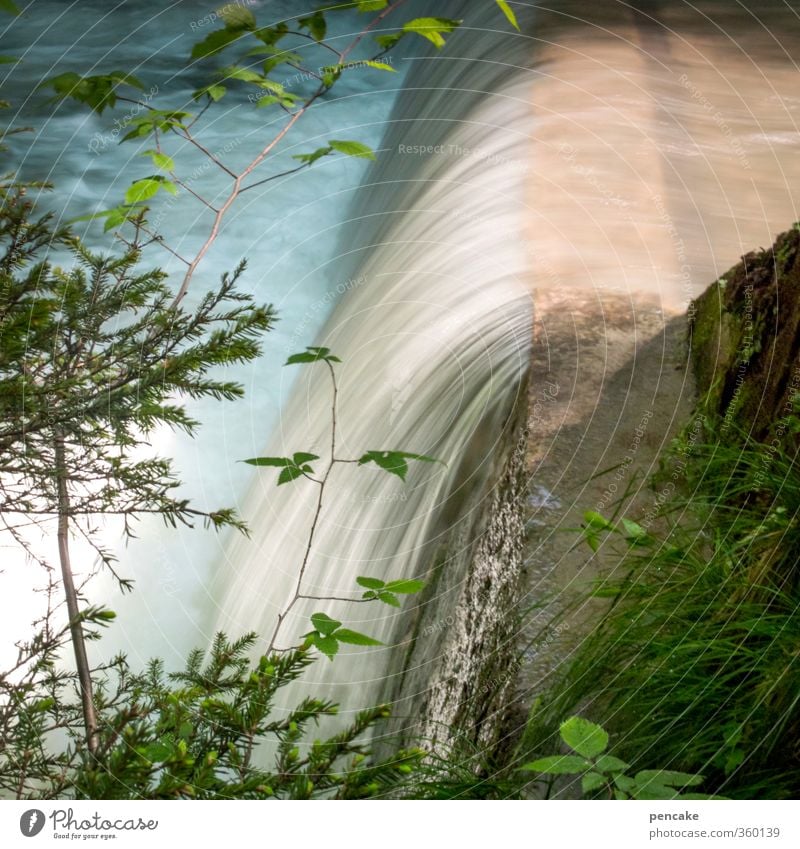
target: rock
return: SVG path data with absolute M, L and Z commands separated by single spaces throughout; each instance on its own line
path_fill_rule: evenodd
M 800 389 L 800 240 L 800 224 L 779 236 L 772 248 L 752 252 L 743 257 L 741 262 L 708 288 L 689 308 L 691 357 L 699 391 L 706 412 L 721 417 L 720 432 L 734 436 L 747 434 L 762 442 L 786 431 L 785 420 L 792 411 L 794 397 Z

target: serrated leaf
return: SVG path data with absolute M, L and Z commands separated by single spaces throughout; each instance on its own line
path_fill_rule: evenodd
M 399 608 L 401 607 L 401 603 L 397 596 L 390 592 L 381 591 L 376 594 L 377 599 L 382 602 L 391 606 Z
M 220 70 L 220 75 L 224 80 L 235 79 L 243 82 L 254 83 L 261 85 L 265 84 L 267 81 L 263 75 L 248 68 L 244 68 L 239 66 L 229 66 Z M 283 88 L 278 84 L 274 82 L 273 86 L 283 92 Z
M 521 767 L 521 770 L 557 775 L 564 774 L 579 774 L 592 769 L 593 765 L 590 761 L 584 759 L 577 756 L 569 755 L 556 755 L 538 759 Z
M 274 457 L 261 457 L 257 458 L 252 458 L 244 460 L 245 463 L 256 466 L 286 467 L 292 465 L 292 460 L 288 458 Z
M 389 50 L 397 44 L 408 33 L 404 32 L 399 32 L 391 34 L 375 36 L 375 40 L 382 49 Z
M 606 782 L 606 778 L 602 774 L 595 772 L 588 772 L 582 778 L 581 785 L 583 793 L 590 793 L 604 786 Z
M 154 165 L 157 167 L 167 171 L 173 171 L 175 167 L 174 160 L 169 156 L 156 150 L 152 149 L 144 152 L 141 155 L 150 157 Z
M 425 586 L 425 582 L 420 580 L 398 580 L 386 583 L 384 587 L 385 591 L 401 594 L 414 594 L 420 592 Z
M 327 23 L 323 13 L 320 10 L 311 15 L 297 19 L 298 27 L 309 29 L 309 33 L 315 41 L 319 42 L 323 40 L 327 32 Z
M 409 452 L 391 451 L 368 451 L 358 460 L 359 466 L 372 462 L 387 472 L 395 475 L 405 480 L 408 470 L 408 459 L 426 462 L 439 462 L 434 458 Z
M 125 193 L 125 201 L 129 204 L 145 201 L 156 195 L 161 187 L 161 182 L 153 178 L 145 178 L 132 183 Z
M 634 779 L 628 776 L 619 774 L 621 775 L 614 775 L 613 779 L 614 783 L 618 789 L 626 793 L 630 793 L 636 789 L 636 783 Z
M 621 772 L 627 769 L 630 765 L 620 759 L 610 755 L 601 755 L 595 759 L 595 764 L 598 770 L 611 773 L 616 772 Z
M 520 29 L 516 16 L 506 0 L 496 0 L 497 4 L 513 27 L 519 31 Z
M 339 644 L 337 639 L 333 636 L 315 635 L 312 639 L 312 644 L 328 657 L 332 661 L 339 649 Z
M 135 214 L 141 211 L 144 207 L 136 206 L 119 206 L 111 209 L 76 217 L 69 220 L 68 224 L 84 221 L 92 221 L 105 218 L 104 233 L 122 224 Z
M 423 17 L 412 20 L 406 23 L 403 28 L 405 32 L 414 33 L 423 37 L 430 41 L 438 48 L 444 47 L 445 41 L 441 33 L 451 33 L 460 25 L 461 21 L 451 19 L 428 17 Z
M 217 102 L 223 98 L 227 92 L 227 87 L 221 84 L 218 83 L 207 86 L 194 92 L 193 96 L 196 100 L 205 95 L 209 96 L 213 102 Z
M 313 613 L 310 618 L 312 623 L 318 632 L 326 636 L 332 633 L 341 626 L 341 622 L 333 619 L 324 613 Z
M 335 636 L 338 641 L 349 644 L 363 646 L 381 646 L 385 644 L 382 642 L 366 635 L 345 628 L 341 628 L 335 631 Z
M 213 31 L 203 40 L 194 44 L 191 51 L 191 59 L 197 59 L 206 58 L 220 52 L 241 38 L 246 31 L 243 29 L 229 29 L 228 28 Z
M 130 210 L 123 207 L 118 207 L 108 211 L 103 229 L 105 233 L 113 229 L 122 225 L 130 218 Z
M 329 348 L 311 347 L 307 347 L 306 351 L 292 355 L 287 360 L 286 365 L 307 363 L 311 363 L 320 361 L 335 362 L 342 362 L 339 358 L 331 354 Z
M 677 789 L 654 783 L 649 783 L 644 786 L 635 785 L 629 792 L 636 800 L 670 800 L 678 798 L 681 795 Z
M 390 72 L 396 72 L 396 69 L 391 65 L 387 63 L 374 60 L 364 60 L 362 64 L 375 69 L 382 70 Z
M 293 461 L 296 465 L 300 466 L 309 462 L 315 460 L 319 459 L 318 455 L 313 454 L 304 452 L 296 452 L 293 456 Z
M 601 727 L 581 717 L 573 716 L 562 723 L 559 730 L 562 738 L 567 745 L 579 754 L 587 758 L 593 758 L 604 752 L 608 746 L 609 738 L 605 730 Z
M 384 586 L 384 582 L 379 579 L 371 577 L 364 577 L 360 576 L 356 578 L 356 583 L 361 586 L 368 589 L 380 589 Z
M 373 150 L 365 144 L 356 141 L 342 140 L 329 140 L 330 147 L 334 150 L 345 155 L 373 160 L 376 158 Z
M 304 475 L 303 470 L 293 465 L 289 465 L 280 472 L 278 479 L 278 484 L 279 486 L 293 481 Z
M 237 3 L 227 3 L 217 10 L 217 13 L 228 29 L 237 30 L 246 30 L 251 31 L 256 28 L 256 19 L 252 12 Z
M 666 770 L 642 770 L 635 775 L 635 780 L 638 785 L 644 786 L 652 782 L 661 785 L 678 788 L 692 787 L 700 785 L 704 779 L 702 775 L 686 773 L 685 772 Z
M 331 154 L 334 150 L 329 146 L 318 148 L 318 149 L 310 153 L 305 153 L 293 155 L 293 158 L 303 162 L 312 163 L 325 156 Z

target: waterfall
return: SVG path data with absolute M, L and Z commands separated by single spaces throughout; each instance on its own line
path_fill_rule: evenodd
M 374 449 L 402 450 L 434 456 L 443 464 L 412 463 L 406 483 L 372 466 L 335 466 L 317 527 L 302 593 L 358 599 L 357 575 L 389 579 L 430 577 L 433 554 L 467 512 L 485 509 L 487 491 L 495 457 L 508 440 L 507 424 L 528 367 L 532 317 L 528 260 L 523 246 L 526 227 L 525 191 L 532 118 L 528 103 L 530 39 L 511 33 L 495 5 L 457 3 L 445 11 L 466 20 L 444 51 L 410 58 L 405 84 L 390 116 L 377 164 L 367 176 L 340 244 L 340 263 L 350 271 L 346 290 L 315 343 L 327 346 L 338 356 L 337 455 L 352 458 Z M 235 539 L 227 552 L 216 591 L 217 627 L 233 635 L 255 629 L 268 643 L 278 615 L 291 598 L 316 507 L 318 485 L 304 479 L 276 488 L 276 469 L 263 468 L 242 507 L 253 533 L 249 540 Z M 391 689 L 392 648 L 420 599 L 411 596 L 400 610 L 374 603 L 303 601 L 294 606 L 281 628 L 277 646 L 289 646 L 310 629 L 309 614 L 319 610 L 387 644 L 382 648 L 345 647 L 332 664 L 323 658 L 310 669 L 301 687 L 341 703 L 343 713 L 381 701 Z M 331 381 L 325 364 L 287 367 L 285 379 L 298 378 L 264 456 L 285 456 L 301 450 L 320 455 L 320 468 L 330 456 Z

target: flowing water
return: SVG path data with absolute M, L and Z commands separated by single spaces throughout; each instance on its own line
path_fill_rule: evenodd
M 357 458 L 366 450 L 397 449 L 433 456 L 443 464 L 412 463 L 406 484 L 374 467 L 337 466 L 325 499 L 302 589 L 303 594 L 359 599 L 356 576 L 429 579 L 434 552 L 463 514 L 458 505 L 481 511 L 486 505 L 469 497 L 486 485 L 493 459 L 508 437 L 505 425 L 527 370 L 532 324 L 529 277 L 523 242 L 526 214 L 524 193 L 532 119 L 526 103 L 528 40 L 499 28 L 495 8 L 473 9 L 444 54 L 413 60 L 401 95 L 389 119 L 380 164 L 371 172 L 343 244 L 357 284 L 343 296 L 318 339 L 343 359 L 337 408 L 337 456 Z M 233 544 L 221 575 L 218 626 L 232 634 L 253 626 L 268 638 L 283 607 L 292 597 L 316 507 L 317 487 L 309 482 L 275 489 L 273 471 L 259 478 L 245 503 L 247 515 L 254 516 L 252 538 Z M 381 605 L 304 601 L 294 607 L 281 629 L 278 646 L 288 645 L 309 628 L 308 615 L 319 609 L 388 644 L 386 648 L 345 650 L 334 664 L 316 664 L 303 683 L 319 693 L 321 684 L 347 711 L 383 698 L 397 671 L 387 661 L 416 603 L 412 597 L 400 612 Z M 313 365 L 298 383 L 267 453 L 284 456 L 300 449 L 330 457 L 331 385 L 326 368 Z
M 580 386 L 561 382 L 562 422 L 607 421 L 606 434 L 618 431 L 622 410 L 602 408 L 603 384 L 638 343 L 637 305 L 665 312 L 680 310 L 744 251 L 765 244 L 798 217 L 797 49 L 800 42 L 796 5 L 782 2 L 627 3 L 589 4 L 574 0 L 515 5 L 525 34 L 513 34 L 492 2 L 439 3 L 436 13 L 466 20 L 441 54 L 418 42 L 392 54 L 397 74 L 347 74 L 337 97 L 314 109 L 277 155 L 273 167 L 329 138 L 359 138 L 380 150 L 376 165 L 330 158 L 308 172 L 255 189 L 234 215 L 203 269 L 206 285 L 245 254 L 252 262 L 246 285 L 278 306 L 283 320 L 266 341 L 264 359 L 238 374 L 248 390 L 248 401 L 193 410 L 205 425 L 194 443 L 159 433 L 158 448 L 175 455 L 189 494 L 206 508 L 235 503 L 253 528 L 251 540 L 196 531 L 167 532 L 143 522 L 139 539 L 122 552 L 122 571 L 139 576 L 134 596 L 113 605 L 122 614 L 106 646 L 127 649 L 138 660 L 158 652 L 172 665 L 219 627 L 234 635 L 255 628 L 267 642 L 278 614 L 292 594 L 316 506 L 314 484 L 304 480 L 276 489 L 274 469 L 252 470 L 236 461 L 251 456 L 310 450 L 326 461 L 330 451 L 331 385 L 323 365 L 280 368 L 287 355 L 317 341 L 338 354 L 337 454 L 350 459 L 372 449 L 398 449 L 433 455 L 443 464 L 413 463 L 405 483 L 371 466 L 337 465 L 326 496 L 303 585 L 304 594 L 356 598 L 355 577 L 366 574 L 386 579 L 428 575 L 433 555 L 465 512 L 484 510 L 492 459 L 508 438 L 507 421 L 526 370 L 531 328 L 531 293 L 538 287 L 545 309 L 558 312 L 562 334 L 571 334 L 570 311 L 579 311 L 589 334 L 567 347 L 577 363 L 586 344 L 599 363 Z M 183 105 L 200 75 L 179 72 L 192 43 L 207 34 L 209 3 L 33 1 L 24 24 L 3 35 L 3 53 L 24 54 L 24 63 L 11 69 L 9 99 L 18 101 L 43 75 L 74 69 L 130 67 L 173 105 Z M 71 216 L 112 205 L 132 178 L 149 172 L 136 147 L 116 146 L 112 120 L 64 103 L 53 111 L 38 94 L 25 106 L 26 122 L 37 126 L 32 143 L 14 140 L 26 176 L 54 179 Z M 335 664 L 317 663 L 309 683 L 354 710 L 387 695 L 398 672 L 390 650 L 351 648 Z M 309 628 L 307 616 L 317 608 L 389 644 L 404 640 L 417 603 L 410 598 L 404 612 L 345 602 L 297 604 L 281 629 L 278 645 L 288 645 Z M 263 114 L 232 100 L 211 130 L 209 146 L 240 164 L 263 129 Z M 159 222 L 186 253 L 199 242 L 207 219 L 183 198 L 167 207 Z M 608 292 L 631 307 L 631 318 L 610 323 L 622 343 L 617 351 L 600 329 Z M 551 481 L 590 476 L 604 445 L 579 468 L 546 444 L 541 450 L 564 459 Z M 431 658 L 455 657 L 462 631 L 435 628 Z M 5 591 L 3 616 L 19 635 L 30 613 Z M 278 18 L 296 3 L 251 3 L 261 20 Z M 224 188 L 215 176 L 199 172 L 212 197 Z M 15 569 L 2 576 L 19 589 L 32 583 Z M 547 489 L 539 500 L 551 510 L 562 493 Z M 529 588 L 534 597 L 553 587 L 537 578 Z M 202 161 L 178 150 L 190 174 Z M 420 0 L 408 5 L 408 17 L 430 8 Z M 541 356 L 554 358 L 559 347 L 543 344 Z M 444 623 L 450 601 L 437 602 Z

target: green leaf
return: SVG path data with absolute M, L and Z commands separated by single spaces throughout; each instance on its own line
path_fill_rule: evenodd
M 640 786 L 644 786 L 651 783 L 678 788 L 692 787 L 700 785 L 704 779 L 702 775 L 666 770 L 644 770 L 637 773 L 635 778 L 636 783 Z
M 220 52 L 241 38 L 247 31 L 243 29 L 235 29 L 227 28 L 213 31 L 203 40 L 194 44 L 192 48 L 191 55 L 191 59 L 200 59 L 208 57 Z
M 297 19 L 298 27 L 309 29 L 309 33 L 315 41 L 320 42 L 325 38 L 327 31 L 327 24 L 324 15 L 321 11 L 317 11 L 312 15 Z
M 415 19 L 406 23 L 403 28 L 405 32 L 418 34 L 430 41 L 438 48 L 444 47 L 445 41 L 441 33 L 452 33 L 460 24 L 462 21 L 442 18 L 425 17 Z
M 623 792 L 628 793 L 635 791 L 637 785 L 634 779 L 625 775 L 620 774 L 618 775 L 614 775 L 613 780 L 616 787 Z
M 321 69 L 322 75 L 322 81 L 325 86 L 329 88 L 333 86 L 334 84 L 341 76 L 344 66 L 338 64 L 331 66 L 325 66 Z
M 282 92 L 284 88 L 279 84 L 268 81 L 263 75 L 248 68 L 244 68 L 239 66 L 229 66 L 220 70 L 220 75 L 223 80 L 235 79 L 243 82 L 254 83 L 266 87 L 266 83 L 270 82 L 269 86 L 270 90 L 277 89 Z
M 76 222 L 97 220 L 105 218 L 104 233 L 112 229 L 121 225 L 144 209 L 144 207 L 138 206 L 119 206 L 108 210 L 89 214 L 70 219 L 69 224 Z
M 613 530 L 613 524 L 606 519 L 600 514 L 594 511 L 586 511 L 584 514 L 584 521 L 588 527 L 600 530 Z
M 727 800 L 729 797 L 711 794 L 691 793 L 682 793 L 677 797 L 683 800 Z
M 507 0 L 496 0 L 498 5 L 514 28 L 519 31 L 520 28 L 514 12 L 506 1 Z
M 343 154 L 359 158 L 366 158 L 372 160 L 376 158 L 373 150 L 368 146 L 356 141 L 338 140 L 329 140 L 329 144 L 332 149 Z
M 414 594 L 420 592 L 425 586 L 425 582 L 420 580 L 397 580 L 385 584 L 384 589 L 386 591 L 401 594 Z
M 384 582 L 380 579 L 369 577 L 356 577 L 356 583 L 361 586 L 368 589 L 380 589 L 384 586 Z
M 339 649 L 339 645 L 338 641 L 335 637 L 316 634 L 312 638 L 312 644 L 316 647 L 332 661 Z
M 397 44 L 407 33 L 405 31 L 392 34 L 382 35 L 375 36 L 375 40 L 382 49 L 389 50 Z
M 17 57 L 5 55 L 0 55 L 0 64 L 8 64 L 15 63 L 21 60 Z
M 373 60 L 365 60 L 361 63 L 369 67 L 390 72 L 396 72 L 396 69 L 391 65 L 387 63 Z
M 622 518 L 622 523 L 625 533 L 626 538 L 636 541 L 641 541 L 647 538 L 648 535 L 646 530 L 641 525 L 626 518 Z
M 279 486 L 293 481 L 303 476 L 303 470 L 293 465 L 289 465 L 280 472 L 278 479 L 278 484 Z
M 116 619 L 117 615 L 114 611 L 105 609 L 97 610 L 93 618 L 97 620 L 108 622 L 112 621 Z
M 531 771 L 555 775 L 564 774 L 579 774 L 592 769 L 594 765 L 589 761 L 579 757 L 570 755 L 556 755 L 538 759 L 530 763 L 523 765 L 520 769 L 526 771 Z
M 390 592 L 380 591 L 374 596 L 380 601 L 391 606 L 399 608 L 401 607 L 401 603 L 397 596 Z
M 38 88 L 49 87 L 54 88 L 56 100 L 63 99 L 68 97 L 87 105 L 94 111 L 101 114 L 105 108 L 114 106 L 117 100 L 116 90 L 121 84 L 143 90 L 145 86 L 134 76 L 122 71 L 114 71 L 108 74 L 81 77 L 73 72 L 68 72 L 57 75 L 40 83 Z
M 366 12 L 379 11 L 385 8 L 388 4 L 389 0 L 358 0 L 358 12 Z
M 293 461 L 296 465 L 300 466 L 314 460 L 319 459 L 318 455 L 313 454 L 304 452 L 296 452 L 293 456 Z
M 256 29 L 256 19 L 251 11 L 236 3 L 227 3 L 218 9 L 217 13 L 228 29 L 240 31 L 245 30 L 251 31 Z
M 586 794 L 594 791 L 604 786 L 606 782 L 605 776 L 596 772 L 589 772 L 584 775 L 581 782 L 582 792 Z
M 169 156 L 156 150 L 152 149 L 143 152 L 141 155 L 150 157 L 156 167 L 160 168 L 167 171 L 173 171 L 175 167 L 174 160 Z
M 669 800 L 677 798 L 681 795 L 677 789 L 668 787 L 654 783 L 649 783 L 644 786 L 635 785 L 630 792 L 633 797 L 638 800 Z
M 342 628 L 335 632 L 336 639 L 344 643 L 362 646 L 382 646 L 384 643 L 361 633 Z
M 37 700 L 30 708 L 31 713 L 42 713 L 53 707 L 56 703 L 54 698 L 50 697 L 47 697 Z
M 560 725 L 560 734 L 565 743 L 576 752 L 586 758 L 593 758 L 604 752 L 608 745 L 609 740 L 608 735 L 602 727 L 578 716 L 572 716 Z
M 192 95 L 194 99 L 198 99 L 205 95 L 209 96 L 213 102 L 217 102 L 223 98 L 227 92 L 227 87 L 218 83 L 209 85 L 196 91 Z
M 293 155 L 293 158 L 303 162 L 311 164 L 319 159 L 332 153 L 334 148 L 327 146 L 327 147 L 319 148 L 315 151 L 308 153 Z
M 155 196 L 162 187 L 162 181 L 153 177 L 149 177 L 133 182 L 125 194 L 125 201 L 129 204 L 145 201 Z
M 145 116 L 134 118 L 131 122 L 133 129 L 123 137 L 122 141 L 138 138 L 151 134 L 156 130 L 166 131 L 172 128 L 185 129 L 184 118 L 191 117 L 191 113 L 178 111 L 150 110 Z
M 311 615 L 311 621 L 317 631 L 326 636 L 328 636 L 341 626 L 341 622 L 333 619 L 324 613 L 315 613 Z
M 142 751 L 143 756 L 152 763 L 156 763 L 164 761 L 172 755 L 173 751 L 173 747 L 162 741 L 157 741 L 145 747 Z
M 286 467 L 292 465 L 292 460 L 288 458 L 272 457 L 261 457 L 257 458 L 252 458 L 244 460 L 243 462 L 256 466 Z
M 329 348 L 323 347 L 315 347 L 307 347 L 305 352 L 295 354 L 289 357 L 284 365 L 307 363 L 311 363 L 320 361 L 333 362 L 342 362 L 339 358 L 331 354 Z
M 625 770 L 629 767 L 629 764 L 611 755 L 601 755 L 595 759 L 596 768 L 602 771 L 610 773 L 617 772 L 621 772 Z
M 9 14 L 15 16 L 20 14 L 20 10 L 18 6 L 11 0 L 0 0 L 0 10 Z
M 408 470 L 408 459 L 426 462 L 440 462 L 433 458 L 423 455 L 408 452 L 390 451 L 368 451 L 358 460 L 359 466 L 372 462 L 389 473 L 396 475 L 405 481 Z

